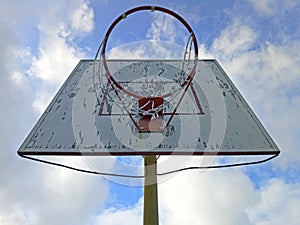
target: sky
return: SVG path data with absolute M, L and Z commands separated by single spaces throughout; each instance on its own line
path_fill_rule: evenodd
M 0 155 L 0 224 L 10 225 L 21 224 L 67 225 L 86 224 L 95 225 L 142 224 L 143 212 L 143 188 L 130 180 L 120 181 L 94 175 L 90 175 L 38 163 L 20 158 L 17 154 L 17 150 L 59 88 L 81 59 L 93 58 L 106 30 L 114 19 L 128 9 L 140 5 L 159 5 L 175 11 L 187 20 L 197 35 L 199 46 L 199 58 L 216 58 L 238 88 L 281 150 L 281 155 L 268 163 L 252 166 L 217 170 L 189 171 L 178 173 L 158 183 L 159 212 L 160 224 L 167 225 L 181 224 L 234 225 L 264 225 L 299 224 L 300 196 L 300 159 L 299 148 L 300 124 L 299 120 L 300 102 L 300 2 L 296 0 L 280 0 L 176 1 L 59 0 L 46 1 L 30 0 L 0 0 L 0 97 L 1 101 L 0 122 L 1 126 L 0 133 L 1 148 Z M 173 21 L 160 16 L 145 17 L 141 16 L 136 20 L 129 20 L 114 33 L 109 48 L 130 42 L 152 39 L 174 42 L 182 41 L 181 30 Z M 106 171 L 112 171 L 120 159 L 108 157 L 100 159 L 94 158 L 94 163 L 101 163 L 101 168 Z M 84 158 L 53 158 L 53 160 L 70 163 L 74 165 L 84 165 Z M 139 158 L 135 161 L 125 158 L 126 163 L 140 164 Z

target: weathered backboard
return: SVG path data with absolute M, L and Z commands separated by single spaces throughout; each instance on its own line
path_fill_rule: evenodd
M 266 155 L 279 154 L 278 148 L 232 82 L 216 60 L 199 60 L 194 78 L 186 90 L 180 90 L 172 97 L 164 99 L 163 116 L 164 123 L 172 117 L 167 127 L 161 132 L 139 132 L 134 125 L 133 119 L 138 116 L 133 112 L 135 103 L 125 100 L 121 101 L 118 94 L 122 92 L 113 88 L 108 82 L 101 64 L 92 60 L 81 60 L 54 98 L 34 127 L 18 151 L 19 155 L 164 155 Z M 107 63 L 113 75 L 126 89 L 150 96 L 161 95 L 175 87 L 174 76 L 178 76 L 185 71 L 178 69 L 184 66 L 182 60 L 108 60 Z M 180 105 L 175 106 L 182 95 Z M 128 111 L 134 114 L 133 118 L 129 116 Z M 176 112 L 173 107 L 177 107 Z

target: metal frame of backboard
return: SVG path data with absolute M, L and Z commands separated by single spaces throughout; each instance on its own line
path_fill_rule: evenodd
M 271 155 L 278 154 L 279 150 L 275 143 L 269 135 L 247 103 L 220 65 L 215 59 L 209 60 L 199 60 L 197 73 L 189 89 L 189 95 L 196 104 L 197 111 L 195 115 L 202 118 L 209 116 L 213 110 L 207 101 L 206 96 L 198 94 L 207 90 L 202 90 L 204 85 L 220 89 L 221 100 L 225 100 L 225 105 L 226 121 L 224 142 L 231 140 L 235 145 L 237 141 L 248 141 L 252 138 L 251 143 L 254 147 L 247 149 L 239 149 L 232 145 L 231 150 L 229 144 L 219 143 L 219 149 L 204 148 L 202 142 L 201 149 L 189 146 L 185 149 L 180 149 L 180 146 L 175 149 L 166 149 L 155 147 L 149 151 L 141 149 L 130 149 L 122 143 L 118 143 L 121 148 L 117 149 L 113 149 L 113 145 L 99 148 L 86 148 L 77 145 L 73 132 L 74 127 L 72 109 L 76 95 L 78 95 L 79 83 L 84 75 L 88 77 L 85 79 L 91 79 L 92 74 L 93 60 L 81 60 L 58 92 L 21 146 L 17 153 L 20 155 L 121 155 Z M 107 60 L 112 65 L 125 64 L 127 66 L 137 62 L 157 62 L 146 60 Z M 238 137 L 237 133 L 242 133 L 243 129 L 247 129 L 243 138 L 236 140 L 233 139 Z M 233 121 L 238 114 L 235 112 L 241 112 L 245 114 L 236 122 Z M 181 62 L 179 60 L 165 60 L 164 62 L 172 64 Z M 259 142 L 257 136 L 261 137 L 261 146 L 255 146 L 255 142 Z M 238 123 L 239 130 L 234 131 L 235 123 Z M 110 118 L 114 115 L 108 115 L 103 113 L 103 117 Z M 243 125 L 241 120 L 246 120 L 250 123 Z M 231 112 L 228 106 L 230 100 L 230 107 L 235 107 Z M 232 130 L 230 135 L 226 136 L 229 129 Z M 250 132 L 255 129 L 258 134 Z M 205 72 L 210 76 L 204 76 Z M 175 142 L 171 138 L 169 142 Z M 68 141 L 68 145 L 62 145 Z M 62 134 L 64 138 L 59 139 Z M 53 141 L 57 137 L 57 142 Z M 179 111 L 176 116 L 180 115 Z M 213 122 L 211 118 L 209 122 Z M 250 125 L 252 129 L 248 129 Z M 97 111 L 98 115 L 101 112 Z

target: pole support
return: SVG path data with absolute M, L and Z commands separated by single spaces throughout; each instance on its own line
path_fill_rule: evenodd
M 156 156 L 154 155 L 146 155 L 148 156 L 144 156 L 144 173 L 145 177 L 144 182 L 144 220 L 143 224 L 146 225 L 159 225 L 158 212 L 158 202 L 157 181 L 157 165 Z

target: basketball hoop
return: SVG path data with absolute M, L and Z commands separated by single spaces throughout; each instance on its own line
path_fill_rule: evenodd
M 102 42 L 101 50 L 100 52 L 100 47 L 95 57 L 100 53 L 102 60 L 104 71 L 109 84 L 114 91 L 115 96 L 121 104 L 120 107 L 124 108 L 135 125 L 139 132 L 162 132 L 166 129 L 173 117 L 186 91 L 190 85 L 195 75 L 198 59 L 198 45 L 196 37 L 192 29 L 184 19 L 176 13 L 168 9 L 157 6 L 141 6 L 129 10 L 121 15 L 111 24 L 106 33 Z M 135 89 L 140 89 L 144 87 L 140 84 L 139 88 L 132 88 L 134 82 L 128 82 L 125 84 L 117 80 L 108 65 L 106 57 L 106 49 L 109 37 L 111 33 L 118 23 L 132 14 L 141 11 L 146 11 L 148 10 L 152 12 L 157 11 L 170 15 L 179 21 L 186 29 L 189 35 L 183 59 L 184 61 L 181 69 L 178 69 L 180 75 L 176 78 L 172 78 L 172 82 L 155 78 L 156 79 L 146 79 L 137 82 L 143 82 L 144 86 L 156 85 L 159 86 L 150 93 L 142 93 L 132 90 Z M 171 102 L 166 98 L 174 98 L 178 96 L 180 96 L 176 105 L 175 106 L 172 114 L 167 121 L 163 121 L 164 111 L 164 102 Z M 188 73 L 185 73 L 184 63 L 187 59 L 188 54 L 188 59 L 192 64 Z M 193 45 L 193 50 L 194 56 L 192 60 L 190 59 L 192 48 Z M 166 91 L 162 93 L 161 86 L 165 86 Z M 169 82 L 173 86 L 169 88 L 166 85 Z M 138 122 L 134 119 L 138 115 Z M 132 98 L 131 102 L 125 101 Z M 136 111 L 131 109 L 137 107 Z

